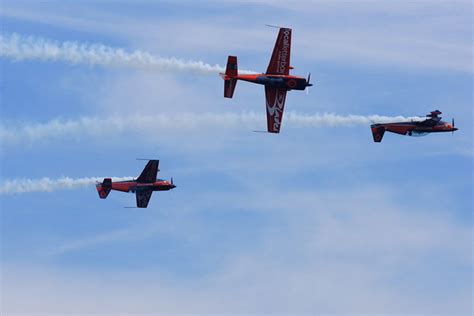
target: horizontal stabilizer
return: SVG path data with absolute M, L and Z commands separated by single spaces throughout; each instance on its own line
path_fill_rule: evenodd
M 373 125 L 371 125 L 371 129 L 373 136 L 374 142 L 381 142 L 384 134 L 385 132 L 385 128 L 382 126 L 375 124 Z
M 228 98 L 232 98 L 234 93 L 235 88 L 237 83 L 238 70 L 237 61 L 237 57 L 235 56 L 228 56 L 228 59 L 225 73 L 220 73 L 221 76 L 224 80 L 224 97 Z
M 96 188 L 98 192 L 100 198 L 103 199 L 107 198 L 108 194 L 109 194 L 112 188 L 112 179 L 110 178 L 105 178 L 102 183 L 97 183 Z
M 232 79 L 225 79 L 224 84 L 224 97 L 228 98 L 232 98 L 234 93 L 235 88 L 237 83 L 237 79 L 230 78 Z

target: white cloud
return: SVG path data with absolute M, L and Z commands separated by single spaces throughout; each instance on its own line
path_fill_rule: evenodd
M 159 231 L 159 226 L 151 226 L 149 227 L 140 227 L 128 229 L 121 229 L 92 236 L 77 240 L 66 242 L 58 246 L 46 253 L 48 255 L 57 256 L 72 252 L 76 252 L 85 249 L 95 248 L 123 241 L 141 241 L 146 240 L 157 234 Z
M 421 30 L 415 30 L 403 27 L 406 33 L 402 33 L 395 27 L 376 29 L 370 27 L 364 28 L 353 28 L 349 27 L 344 31 L 331 28 L 320 30 L 304 30 L 300 38 L 295 38 L 295 42 L 300 48 L 301 54 L 308 58 L 323 61 L 335 61 L 344 63 L 349 60 L 356 65 L 374 65 L 422 68 L 464 72 L 470 73 L 474 70 L 472 66 L 472 47 L 470 43 L 449 41 L 430 37 Z M 312 41 L 304 40 L 310 36 Z
M 221 253 L 219 263 L 211 272 L 184 278 L 176 278 L 162 270 L 159 264 L 135 269 L 126 268 L 84 270 L 9 265 L 3 266 L 3 301 L 2 310 L 7 316 L 11 313 L 28 313 L 137 314 L 272 314 L 391 314 L 432 314 L 445 315 L 468 314 L 471 307 L 470 279 L 464 275 L 473 262 L 470 256 L 471 234 L 469 225 L 461 224 L 431 204 L 427 210 L 418 204 L 395 201 L 389 192 L 374 186 L 339 192 L 282 192 L 274 202 L 267 201 L 267 206 L 278 220 L 262 228 L 261 238 L 243 248 L 235 245 Z M 136 242 L 144 239 L 157 238 L 161 230 L 144 229 L 118 230 L 66 243 L 54 255 L 59 256 L 80 250 L 118 245 L 128 240 Z M 161 220 L 162 227 L 183 227 L 187 228 L 167 230 L 165 241 L 186 239 L 191 249 L 202 241 L 188 237 L 195 234 L 196 224 L 183 213 Z M 251 198 L 262 202 L 262 192 L 253 191 Z M 206 260 L 207 253 L 201 253 L 194 260 Z M 200 234 L 209 234 L 212 239 L 212 231 L 200 230 Z M 188 270 L 192 270 L 195 262 L 187 262 Z M 246 206 L 248 198 L 239 200 Z
M 285 18 L 287 25 L 294 28 L 294 60 L 303 56 L 310 61 L 325 61 L 355 65 L 376 65 L 414 69 L 432 69 L 472 73 L 471 16 L 471 1 L 295 1 L 243 1 L 237 0 L 226 4 L 231 12 L 240 5 L 254 6 L 250 16 L 255 21 L 267 20 L 267 22 L 245 22 L 246 27 L 242 27 L 244 19 L 238 15 L 216 15 L 209 19 L 199 19 L 199 23 L 185 18 L 161 19 L 123 14 L 120 9 L 113 11 L 76 5 L 74 12 L 81 12 L 79 19 L 63 9 L 35 7 L 36 11 L 16 6 L 3 10 L 4 16 L 51 24 L 63 27 L 121 37 L 140 47 L 153 48 L 170 53 L 185 52 L 199 56 L 219 53 L 225 58 L 227 53 L 260 51 L 267 57 L 274 42 L 274 34 L 263 27 L 263 23 L 281 22 L 282 11 L 288 13 Z M 180 40 L 169 43 L 169 33 Z M 186 9 L 194 4 L 185 2 Z M 208 1 L 207 6 L 214 6 L 213 1 Z M 206 36 L 193 36 L 199 33 Z

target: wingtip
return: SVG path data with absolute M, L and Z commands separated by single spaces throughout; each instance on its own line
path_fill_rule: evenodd
M 269 24 L 265 24 L 265 26 L 273 28 L 283 29 L 287 29 L 291 30 L 292 29 L 287 27 L 274 25 Z
M 137 161 L 155 161 L 159 162 L 161 160 L 154 158 L 156 159 L 146 158 L 136 158 Z

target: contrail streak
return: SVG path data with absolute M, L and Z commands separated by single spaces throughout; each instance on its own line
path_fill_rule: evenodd
M 43 123 L 19 124 L 10 124 L 0 123 L 0 143 L 5 144 L 29 143 L 60 138 L 77 138 L 87 136 L 103 138 L 126 133 L 144 133 L 148 134 L 165 130 L 169 132 L 180 132 L 214 130 L 220 130 L 244 128 L 250 129 L 265 125 L 265 113 L 243 112 L 241 113 L 189 113 L 142 115 L 134 115 L 125 117 L 115 116 L 106 118 L 90 117 L 85 117 L 75 120 L 64 120 L 58 119 Z M 401 116 L 393 117 L 374 115 L 367 116 L 355 115 L 340 115 L 328 113 L 320 114 L 301 114 L 294 112 L 287 112 L 284 118 L 284 124 L 289 127 L 304 128 L 356 126 L 368 126 L 372 122 L 384 122 L 399 121 L 420 120 L 419 116 L 406 118 Z
M 57 179 L 53 179 L 46 177 L 38 179 L 11 179 L 3 180 L 0 184 L 0 195 L 23 193 L 40 192 L 51 192 L 59 190 L 67 190 L 90 186 L 103 179 L 98 177 L 78 178 L 62 177 Z M 120 181 L 130 179 L 133 177 L 124 177 L 122 178 L 112 178 L 113 181 Z
M 108 67 L 125 67 L 141 69 L 164 71 L 174 71 L 193 72 L 203 74 L 216 74 L 220 72 L 224 72 L 225 68 L 218 65 L 211 65 L 202 61 L 198 61 L 186 60 L 174 57 L 170 58 L 165 58 L 153 55 L 147 52 L 136 50 L 130 52 L 120 48 L 115 48 L 101 44 L 80 43 L 73 41 L 68 41 L 62 42 L 38 37 L 21 35 L 15 33 L 11 34 L 0 34 L 0 57 L 7 58 L 17 61 L 29 60 L 52 61 L 58 61 L 76 64 L 96 65 Z M 241 73 L 247 73 L 250 71 L 242 70 Z

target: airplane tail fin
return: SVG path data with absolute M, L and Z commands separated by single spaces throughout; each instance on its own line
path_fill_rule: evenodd
M 236 85 L 237 81 L 236 77 L 238 76 L 238 72 L 237 57 L 235 56 L 228 56 L 228 59 L 225 74 L 221 74 L 221 75 L 224 80 L 224 97 L 228 98 L 232 98 Z
M 111 190 L 112 186 L 112 179 L 110 178 L 105 178 L 102 183 L 98 182 L 96 186 L 96 188 L 98 192 L 100 198 L 103 199 L 107 198 L 107 197 Z
M 385 132 L 385 128 L 382 126 L 378 124 L 373 124 L 372 126 L 371 124 L 371 129 L 373 136 L 374 142 L 381 142 L 384 134 Z

